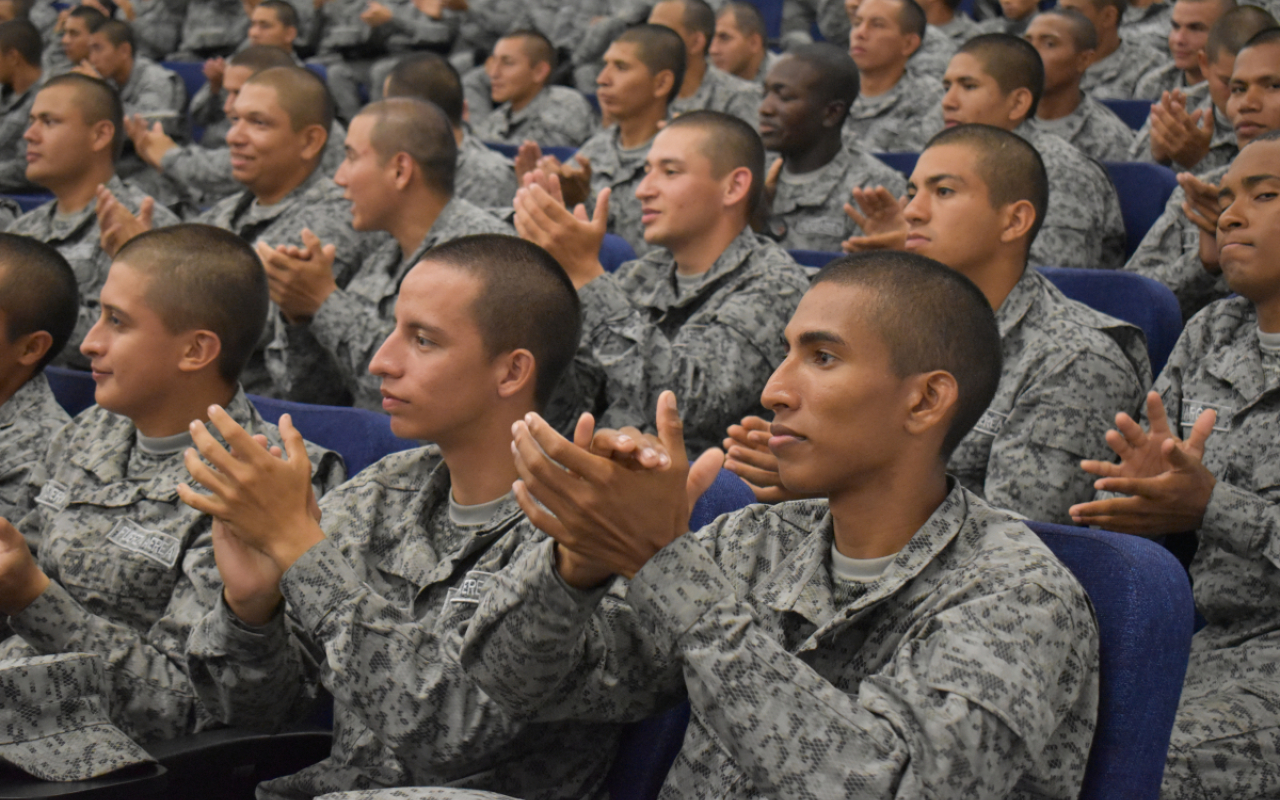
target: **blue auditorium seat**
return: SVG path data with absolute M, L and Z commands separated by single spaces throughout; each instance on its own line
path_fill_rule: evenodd
M 1111 110 L 1118 116 L 1132 129 L 1136 131 L 1141 129 L 1147 121 L 1152 103 L 1146 100 L 1134 100 L 1104 99 L 1099 101 Z
M 47 366 L 44 371 L 52 392 L 59 405 L 70 415 L 74 417 L 82 411 L 95 403 L 96 384 L 90 372 L 61 367 Z
M 919 153 L 907 152 L 895 152 L 893 153 L 875 153 L 874 155 L 889 166 L 908 177 L 911 175 L 919 158 Z
M 809 250 L 789 250 L 788 252 L 797 263 L 804 267 L 812 269 L 819 269 L 825 266 L 829 262 L 845 255 L 844 253 L 829 252 Z
M 1138 162 L 1104 162 L 1105 166 L 1118 192 L 1126 235 L 1126 259 L 1131 257 L 1152 225 L 1162 214 L 1170 196 L 1177 187 L 1176 175 L 1172 170 L 1161 165 Z
M 183 81 L 189 103 L 193 99 L 198 91 L 207 81 L 203 71 L 203 62 L 187 62 L 165 61 L 160 65 L 178 74 Z
M 268 422 L 277 423 L 282 413 L 289 413 L 296 427 L 308 441 L 339 453 L 344 460 L 349 478 L 360 472 L 363 468 L 389 454 L 421 446 L 418 442 L 397 438 L 391 431 L 389 417 L 365 409 L 307 404 L 249 395 L 250 400 L 263 418 Z
M 52 193 L 33 193 L 31 194 L 6 194 L 3 196 L 15 201 L 24 214 L 56 198 Z
M 635 251 L 627 241 L 616 234 L 606 233 L 599 252 L 599 260 L 606 272 L 615 272 L 622 264 L 637 258 Z

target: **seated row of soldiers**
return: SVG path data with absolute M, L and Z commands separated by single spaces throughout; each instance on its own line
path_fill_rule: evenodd
M 454 165 L 420 143 L 452 138 L 446 115 L 419 99 L 395 98 L 372 104 L 351 122 L 341 171 L 356 229 L 387 229 L 396 242 L 340 289 L 335 248 L 306 233 L 300 247 L 256 240 L 226 223 L 153 226 L 158 207 L 96 191 L 103 245 L 113 254 L 88 321 L 74 264 L 34 238 L 1 234 L 0 463 L 0 608 L 12 633 L 0 647 L 0 683 L 7 692 L 39 670 L 58 686 L 58 653 L 94 653 L 101 662 L 105 713 L 118 729 L 143 744 L 226 724 L 275 730 L 305 716 L 319 685 L 334 695 L 335 738 L 329 759 L 259 788 L 270 799 L 402 787 L 385 796 L 597 796 L 622 724 L 689 699 L 694 714 L 666 788 L 672 796 L 896 795 L 945 789 L 958 795 L 1076 797 L 1096 723 L 1098 634 L 1084 591 L 1017 516 L 1091 524 L 1142 535 L 1197 532 L 1192 578 L 1207 626 L 1197 634 L 1164 779 L 1164 797 L 1259 796 L 1277 780 L 1273 600 L 1277 596 L 1269 470 L 1280 333 L 1280 262 L 1272 249 L 1280 133 L 1257 135 L 1222 176 L 1213 207 L 1188 207 L 1217 232 L 1200 243 L 1237 296 L 1213 302 L 1190 321 L 1155 386 L 1140 330 L 1067 299 L 1028 264 L 1053 192 L 1044 159 L 1024 138 L 995 126 L 959 123 L 931 139 L 909 179 L 906 204 L 878 214 L 878 250 L 836 261 L 811 280 L 777 244 L 750 229 L 766 189 L 765 147 L 756 131 L 731 115 L 695 111 L 670 121 L 653 140 L 636 193 L 650 253 L 607 274 L 597 258 L 614 199 L 606 188 L 590 208 L 566 209 L 558 175 L 535 166 L 514 199 L 515 236 L 422 230 L 465 207 L 433 192 Z M 262 420 L 243 392 L 269 325 L 273 349 L 297 336 L 338 351 L 310 362 L 306 376 L 363 363 L 396 435 L 433 444 L 387 457 L 344 484 L 339 459 Z M 263 70 L 239 89 L 232 169 L 250 178 L 249 213 L 271 209 L 283 189 L 256 176 L 283 136 L 318 160 L 328 120 L 288 123 L 319 81 L 304 69 Z M 87 128 L 58 147 L 79 152 L 118 139 L 111 125 L 59 118 L 45 95 L 76 94 L 75 110 L 109 97 L 91 77 L 67 75 L 41 90 L 33 129 Z M 68 423 L 40 370 L 89 322 L 78 349 L 93 370 L 98 404 Z M 723 464 L 747 479 L 763 502 L 689 533 L 689 509 Z M 0 756 L 32 771 L 50 733 L 18 715 Z M 118 762 L 88 755 L 51 769 L 65 779 L 98 774 Z M 368 354 L 344 354 L 344 329 L 383 325 Z M 324 333 L 324 307 L 334 299 L 351 311 Z

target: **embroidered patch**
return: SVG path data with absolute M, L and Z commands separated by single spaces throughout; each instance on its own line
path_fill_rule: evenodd
M 1002 414 L 991 409 L 987 409 L 974 427 L 974 431 L 987 435 L 994 436 L 998 435 L 1009 415 L 1007 414 Z
M 467 573 L 462 582 L 457 587 L 453 587 L 447 590 L 445 604 L 458 603 L 466 603 L 479 604 L 485 587 L 494 574 L 474 570 Z
M 1188 399 L 1183 399 L 1180 425 L 1184 429 L 1184 433 L 1188 433 L 1198 417 L 1205 411 L 1211 409 L 1215 410 L 1217 414 L 1213 430 L 1223 432 L 1229 431 L 1231 426 L 1231 418 L 1236 414 L 1236 407 Z
M 36 503 L 57 512 L 64 510 L 68 506 L 69 496 L 68 488 L 57 481 L 47 481 L 35 499 Z
M 808 218 L 797 221 L 794 227 L 797 233 L 822 234 L 840 237 L 844 238 L 845 230 L 844 223 L 839 220 L 820 218 Z
M 119 546 L 153 560 L 169 568 L 175 567 L 181 548 L 181 543 L 176 537 L 157 531 L 144 528 L 133 521 L 125 519 L 116 524 L 107 538 Z

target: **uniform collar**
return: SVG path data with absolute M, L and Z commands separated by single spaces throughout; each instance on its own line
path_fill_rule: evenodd
M 676 264 L 671 252 L 662 247 L 639 260 L 639 264 L 651 268 L 643 270 L 642 277 L 633 286 L 627 287 L 627 292 L 637 304 L 663 311 L 698 303 L 718 289 L 721 279 L 733 273 L 747 261 L 761 244 L 755 233 L 749 227 L 745 227 L 717 259 L 696 289 L 684 296 L 679 296 L 676 281 Z

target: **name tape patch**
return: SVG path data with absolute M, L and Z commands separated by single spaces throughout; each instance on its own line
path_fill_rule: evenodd
M 998 412 L 988 408 L 974 427 L 974 430 L 985 435 L 996 436 L 1000 431 L 1007 420 L 1009 415 Z
M 133 521 L 128 519 L 119 521 L 107 537 L 112 543 L 171 568 L 176 564 L 182 544 L 176 537 L 157 531 L 144 528 Z
M 69 491 L 66 486 L 56 481 L 47 481 L 35 499 L 37 504 L 47 507 L 56 512 L 60 512 L 67 507 L 69 500 Z
M 1190 399 L 1184 399 L 1181 414 L 1180 425 L 1185 429 L 1189 429 L 1203 412 L 1210 409 L 1216 410 L 1217 414 L 1213 430 L 1225 432 L 1230 430 L 1232 418 L 1236 412 L 1235 407 Z
M 447 590 L 445 604 L 458 603 L 465 603 L 478 604 L 482 598 L 486 585 L 494 574 L 474 570 L 467 573 L 463 580 L 458 586 Z

